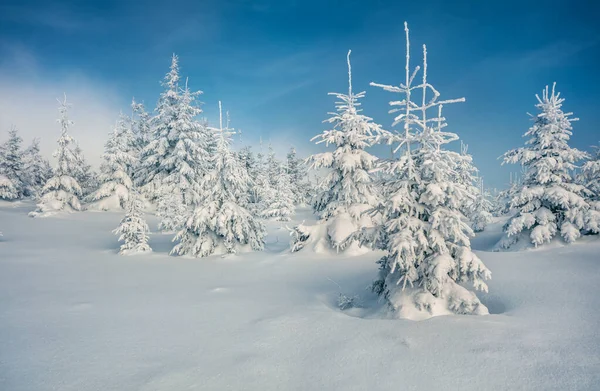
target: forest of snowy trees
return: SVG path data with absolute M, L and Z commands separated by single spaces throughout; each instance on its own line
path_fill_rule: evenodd
M 377 250 L 385 254 L 378 260 L 379 274 L 371 288 L 402 316 L 416 319 L 423 310 L 429 313 L 486 314 L 488 310 L 468 287 L 486 292 L 491 273 L 470 247 L 470 239 L 496 219 L 505 218 L 504 237 L 497 245 L 498 250 L 527 245 L 538 246 L 556 239 L 570 244 L 582 236 L 600 233 L 600 148 L 589 154 L 568 145 L 576 118 L 562 108 L 565 102 L 554 84 L 541 90 L 531 128 L 524 131 L 525 145 L 504 153 L 501 164 L 519 164 L 522 173 L 511 180 L 507 190 L 488 189 L 460 135 L 445 130 L 447 123 L 442 108 L 466 99 L 445 99 L 428 79 L 427 48 L 423 44 L 419 66 L 415 66 L 406 23 L 406 61 L 401 85 L 370 84 L 395 95 L 390 103 L 392 120 L 381 126 L 361 110 L 367 92 L 354 92 L 350 51 L 347 56 L 348 92 L 328 94 L 334 98 L 335 109 L 322 108 L 330 116 L 323 121 L 325 130 L 315 129 L 312 141 L 327 150 L 302 159 L 292 146 L 280 160 L 271 145 L 258 151 L 233 142 L 234 130 L 219 101 L 219 118 L 214 121 L 205 118 L 198 96 L 203 92 L 191 90 L 180 69 L 176 54 L 162 82 L 163 90 L 153 111 L 133 100 L 129 115 L 118 113 L 113 129 L 108 132 L 98 174 L 89 166 L 77 141 L 77 126 L 69 117 L 70 104 L 65 96 L 58 101 L 57 145 L 52 163 L 42 157 L 38 138 L 25 147 L 16 127 L 12 127 L 0 148 L 0 199 L 8 201 L 31 199 L 38 205 L 29 215 L 38 219 L 63 212 L 98 211 L 122 211 L 124 217 L 114 232 L 122 243 L 119 254 L 143 254 L 150 251 L 149 238 L 152 229 L 173 234 L 172 255 L 201 257 L 263 250 L 266 235 L 265 220 L 276 221 L 290 230 L 292 252 L 311 251 L 352 255 Z M 298 207 L 310 207 L 318 217 L 316 224 L 295 224 L 287 227 Z M 392 158 L 382 158 L 371 153 L 375 145 L 389 145 L 394 151 Z M 143 215 L 154 214 L 160 219 L 157 227 L 149 227 Z

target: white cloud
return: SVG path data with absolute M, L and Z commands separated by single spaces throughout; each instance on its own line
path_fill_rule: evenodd
M 115 88 L 91 80 L 82 75 L 72 74 L 62 77 L 44 77 L 25 75 L 21 72 L 7 71 L 0 69 L 0 140 L 4 141 L 11 125 L 15 125 L 24 141 L 26 147 L 34 137 L 40 137 L 42 154 L 55 164 L 52 154 L 56 147 L 56 141 L 60 135 L 60 129 L 56 120 L 58 116 L 58 103 L 56 99 L 66 93 L 68 102 L 72 104 L 70 116 L 75 123 L 70 133 L 79 142 L 88 162 L 98 168 L 104 144 L 122 106 Z

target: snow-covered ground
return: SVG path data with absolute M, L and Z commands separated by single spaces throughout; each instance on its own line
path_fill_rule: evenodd
M 600 239 L 587 237 L 571 246 L 551 246 L 544 249 L 498 253 L 489 251 L 499 238 L 500 222 L 474 240 L 473 246 L 493 274 L 489 294 L 478 294 L 492 314 L 488 316 L 442 316 L 420 322 L 384 319 L 374 296 L 365 289 L 377 273 L 374 252 L 353 258 L 287 253 L 288 233 L 279 223 L 271 223 L 265 252 L 195 259 L 168 256 L 171 235 L 152 234 L 153 254 L 128 257 L 118 256 L 116 237 L 111 233 L 122 216 L 115 213 L 86 212 L 43 219 L 28 218 L 32 203 L 0 204 L 0 302 L 0 391 L 166 390 L 599 390 L 600 382 Z M 363 308 L 341 311 L 336 307 L 340 288 L 348 296 L 358 295 Z M 150 219 L 153 230 L 157 221 Z

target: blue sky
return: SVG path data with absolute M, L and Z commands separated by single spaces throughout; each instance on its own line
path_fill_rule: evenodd
M 466 97 L 466 103 L 453 105 L 444 111 L 451 129 L 466 142 L 488 184 L 501 187 L 516 168 L 501 167 L 497 157 L 510 148 L 519 146 L 530 123 L 526 112 L 534 112 L 535 94 L 555 81 L 566 100 L 565 109 L 581 119 L 574 127 L 573 145 L 586 150 L 600 140 L 600 127 L 595 117 L 600 107 L 600 22 L 600 4 L 596 1 L 422 1 L 260 1 L 238 0 L 159 1 L 23 1 L 5 0 L 0 3 L 0 80 L 0 92 L 6 96 L 17 95 L 30 104 L 41 100 L 22 92 L 65 90 L 71 97 L 70 90 L 84 88 L 90 98 L 72 99 L 75 111 L 80 110 L 81 127 L 107 126 L 84 135 L 92 161 L 99 158 L 108 128 L 121 108 L 126 109 L 132 95 L 152 108 L 161 89 L 159 82 L 168 69 L 171 53 L 180 55 L 181 70 L 192 88 L 202 90 L 205 114 L 215 120 L 218 99 L 231 111 L 232 125 L 242 129 L 242 142 L 256 144 L 259 138 L 272 141 L 281 151 L 293 144 L 304 154 L 315 150 L 308 140 L 326 127 L 322 122 L 333 109 L 333 98 L 326 94 L 331 91 L 347 91 L 345 53 L 352 48 L 354 90 L 367 90 L 364 112 L 388 129 L 392 121 L 386 102 L 398 97 L 367 85 L 371 81 L 397 85 L 403 78 L 404 44 L 403 21 L 409 21 L 415 60 L 421 43 L 427 44 L 429 55 L 429 79 L 446 98 Z M 15 109 L 1 111 L 0 126 L 11 122 L 22 128 L 36 107 L 29 107 L 27 116 Z M 54 122 L 45 129 L 25 130 L 53 141 L 59 132 L 52 133 Z M 48 104 L 53 107 L 56 101 L 48 98 Z

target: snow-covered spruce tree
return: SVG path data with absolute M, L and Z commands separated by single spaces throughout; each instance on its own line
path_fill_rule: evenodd
M 303 160 L 297 157 L 296 149 L 293 146 L 287 154 L 287 168 L 292 186 L 292 191 L 294 195 L 294 202 L 298 205 L 304 205 L 310 202 L 310 184 L 308 180 L 308 173 L 307 167 Z
M 469 217 L 472 224 L 473 232 L 480 232 L 484 231 L 485 227 L 492 221 L 492 216 L 491 212 L 492 208 L 492 204 L 488 197 L 489 195 L 485 189 L 483 185 L 483 178 L 478 178 L 478 189 L 476 197 L 473 203 L 472 213 Z
M 81 188 L 76 179 L 71 175 L 76 172 L 81 161 L 74 151 L 76 147 L 76 142 L 68 133 L 69 128 L 73 123 L 68 117 L 68 110 L 70 106 L 67 102 L 65 96 L 64 100 L 59 102 L 59 109 L 60 117 L 58 121 L 61 127 L 61 136 L 58 140 L 58 148 L 53 155 L 57 160 L 57 165 L 52 176 L 46 183 L 42 189 L 42 195 L 36 210 L 30 213 L 30 217 L 43 217 L 59 211 L 80 211 L 81 207 L 79 197 L 81 194 Z
M 52 169 L 48 160 L 42 157 L 40 153 L 39 139 L 35 138 L 30 145 L 24 152 L 24 170 L 26 174 L 27 182 L 27 194 L 34 197 L 38 197 L 43 187 L 47 181 L 52 175 Z
M 595 152 L 586 163 L 582 166 L 582 181 L 584 185 L 588 188 L 591 193 L 590 195 L 590 199 L 595 202 L 600 202 L 600 146 L 594 146 Z
M 0 173 L 7 177 L 11 182 L 16 193 L 16 198 L 19 199 L 27 195 L 27 182 L 26 173 L 24 170 L 24 158 L 22 148 L 22 139 L 18 134 L 17 128 L 13 126 L 9 131 L 9 138 L 2 146 L 2 157 L 0 160 Z
M 342 251 L 357 241 L 347 239 L 354 233 L 364 227 L 373 225 L 372 216 L 365 213 L 377 203 L 378 198 L 369 171 L 374 168 L 377 158 L 364 150 L 373 145 L 377 137 L 385 133 L 372 119 L 360 113 L 358 100 L 365 96 L 365 91 L 355 94 L 352 89 L 350 50 L 347 55 L 349 88 L 347 94 L 337 93 L 329 93 L 337 98 L 336 106 L 337 112 L 328 114 L 332 116 L 323 122 L 332 124 L 332 128 L 312 138 L 318 144 L 323 143 L 327 146 L 336 146 L 334 151 L 312 155 L 308 159 L 311 169 L 327 169 L 328 173 L 322 180 L 318 187 L 319 194 L 314 198 L 313 205 L 314 211 L 320 215 L 320 229 L 315 228 L 311 241 L 322 242 L 321 238 L 313 237 L 323 235 L 329 247 L 337 251 Z M 297 229 L 303 230 L 303 236 L 307 236 L 305 227 L 301 226 Z M 292 242 L 292 248 L 298 247 Z M 292 235 L 295 239 L 299 235 Z
M 142 253 L 151 252 L 152 250 L 148 244 L 148 236 L 149 228 L 143 216 L 143 202 L 140 196 L 135 189 L 130 189 L 126 209 L 126 215 L 121 221 L 119 227 L 112 232 L 119 236 L 118 241 L 124 242 L 120 247 L 119 255 L 132 255 Z
M 370 83 L 387 91 L 403 94 L 402 100 L 390 102 L 392 113 L 397 113 L 393 125 L 403 124 L 403 131 L 392 134 L 387 140 L 397 145 L 396 152 L 400 151 L 399 155 L 382 166 L 388 173 L 386 177 L 387 196 L 378 207 L 383 216 L 384 224 L 373 232 L 368 241 L 388 253 L 378 261 L 380 268 L 380 277 L 373 285 L 373 289 L 384 298 L 398 317 L 416 320 L 444 314 L 487 314 L 488 310 L 478 299 L 474 293 L 463 287 L 460 283 L 472 283 L 475 289 L 487 291 L 485 280 L 491 278 L 491 273 L 471 249 L 469 237 L 474 234 L 461 210 L 465 197 L 472 197 L 468 187 L 458 181 L 454 171 L 461 154 L 444 149 L 444 145 L 459 139 L 456 134 L 443 131 L 445 124 L 440 107 L 445 104 L 462 102 L 465 98 L 439 101 L 439 93 L 427 80 L 427 68 L 426 47 L 423 45 L 423 59 L 422 82 L 417 85 L 413 83 L 420 66 L 410 73 L 410 47 L 408 26 L 405 22 L 406 42 L 406 78 L 404 83 L 397 86 Z M 429 109 L 438 109 L 437 117 L 428 118 Z M 420 94 L 421 102 L 415 103 L 413 96 Z
M 464 144 L 461 139 L 460 152 L 460 156 L 455 160 L 454 169 L 455 177 L 454 181 L 461 184 L 468 190 L 467 193 L 473 197 L 466 197 L 462 200 L 461 211 L 464 215 L 470 217 L 475 213 L 475 197 L 478 193 L 479 189 L 476 183 L 478 170 L 474 165 L 472 157 L 468 152 L 468 145 Z M 438 116 L 442 117 L 440 112 Z M 442 107 L 440 106 L 438 110 Z
M 511 201 L 511 207 L 517 212 L 504 227 L 506 235 L 499 245 L 506 248 L 514 244 L 523 236 L 528 235 L 531 242 L 536 246 L 550 241 L 558 232 L 568 244 L 574 241 L 580 236 L 580 231 L 588 227 L 586 214 L 590 208 L 584 197 L 588 190 L 582 185 L 576 183 L 571 173 L 576 167 L 575 163 L 580 160 L 586 158 L 587 154 L 569 146 L 568 141 L 573 132 L 571 122 L 578 120 L 570 117 L 573 113 L 564 113 L 561 108 L 564 101 L 556 91 L 554 83 L 551 92 L 547 86 L 543 91 L 542 97 L 536 95 L 539 103 L 535 106 L 541 111 L 534 119 L 534 125 L 525 133 L 524 137 L 529 137 L 525 147 L 512 150 L 505 153 L 503 163 L 517 163 L 522 165 L 526 170 L 522 179 L 521 187 Z
M 294 195 L 290 178 L 287 167 L 282 166 L 276 178 L 276 184 L 271 198 L 262 213 L 262 217 L 269 218 L 279 221 L 290 221 L 291 217 L 294 213 Z
M 268 147 L 267 164 L 267 172 L 271 187 L 272 188 L 276 188 L 277 175 L 281 169 L 281 162 L 277 159 L 273 148 L 270 143 Z
M 137 163 L 137 158 L 135 148 L 136 141 L 132 132 L 130 119 L 121 113 L 118 120 L 105 145 L 105 150 L 102 157 L 103 161 L 100 168 L 101 172 L 100 177 L 100 187 L 86 198 L 91 203 L 87 209 L 104 210 L 116 210 L 125 209 L 133 185 L 131 177 L 134 167 Z
M 76 157 L 78 163 L 72 175 L 76 179 L 79 184 L 81 188 L 81 194 L 82 198 L 86 197 L 98 188 L 99 184 L 99 179 L 97 174 L 87 162 L 80 146 L 77 143 L 74 149 L 73 148 L 73 153 Z
M 184 89 L 179 88 L 179 78 L 178 57 L 173 55 L 170 71 L 165 77 L 163 84 L 165 90 L 161 95 L 156 110 L 156 114 L 152 119 L 152 135 L 151 140 L 141 153 L 141 167 L 139 175 L 142 192 L 147 196 L 150 201 L 158 201 L 159 196 L 173 192 L 181 192 L 185 206 L 195 205 L 203 199 L 198 181 L 207 172 L 208 151 L 208 130 L 194 118 L 203 111 L 196 105 L 196 97 L 202 92 L 191 92 L 187 87 L 187 81 Z
M 586 228 L 588 232 L 596 233 L 600 232 L 600 147 L 595 147 L 595 154 L 583 165 L 581 175 L 583 179 L 583 183 L 589 189 L 588 198 L 588 202 L 590 205 L 590 210 L 587 216 L 587 224 Z
M 135 101 L 135 98 L 131 103 L 132 113 L 132 131 L 134 135 L 136 142 L 136 149 L 139 151 L 146 147 L 150 141 L 152 136 L 151 127 L 151 118 L 150 114 L 146 112 L 144 105 Z
M 158 198 L 157 212 L 156 213 L 160 219 L 158 229 L 163 232 L 168 233 L 175 232 L 182 228 L 183 224 L 188 216 L 189 209 L 184 204 L 182 194 L 175 191 L 170 191 L 163 194 Z
M 267 165 L 264 159 L 263 152 L 258 152 L 253 174 L 251 174 L 252 183 L 250 190 L 250 202 L 249 207 L 252 213 L 256 216 L 260 216 L 270 203 L 273 197 L 274 193 L 269 176 Z
M 202 185 L 206 192 L 206 196 L 202 203 L 198 205 L 173 240 L 180 241 L 172 250 L 171 254 L 186 255 L 202 257 L 217 253 L 235 253 L 248 246 L 255 250 L 262 250 L 264 246 L 265 229 L 262 223 L 254 218 L 250 212 L 244 207 L 247 203 L 249 181 L 246 170 L 241 167 L 234 153 L 230 148 L 231 138 L 233 130 L 222 126 L 221 103 L 219 102 L 220 114 L 219 131 L 215 132 L 216 144 L 216 153 L 211 156 L 212 170 L 202 178 Z

